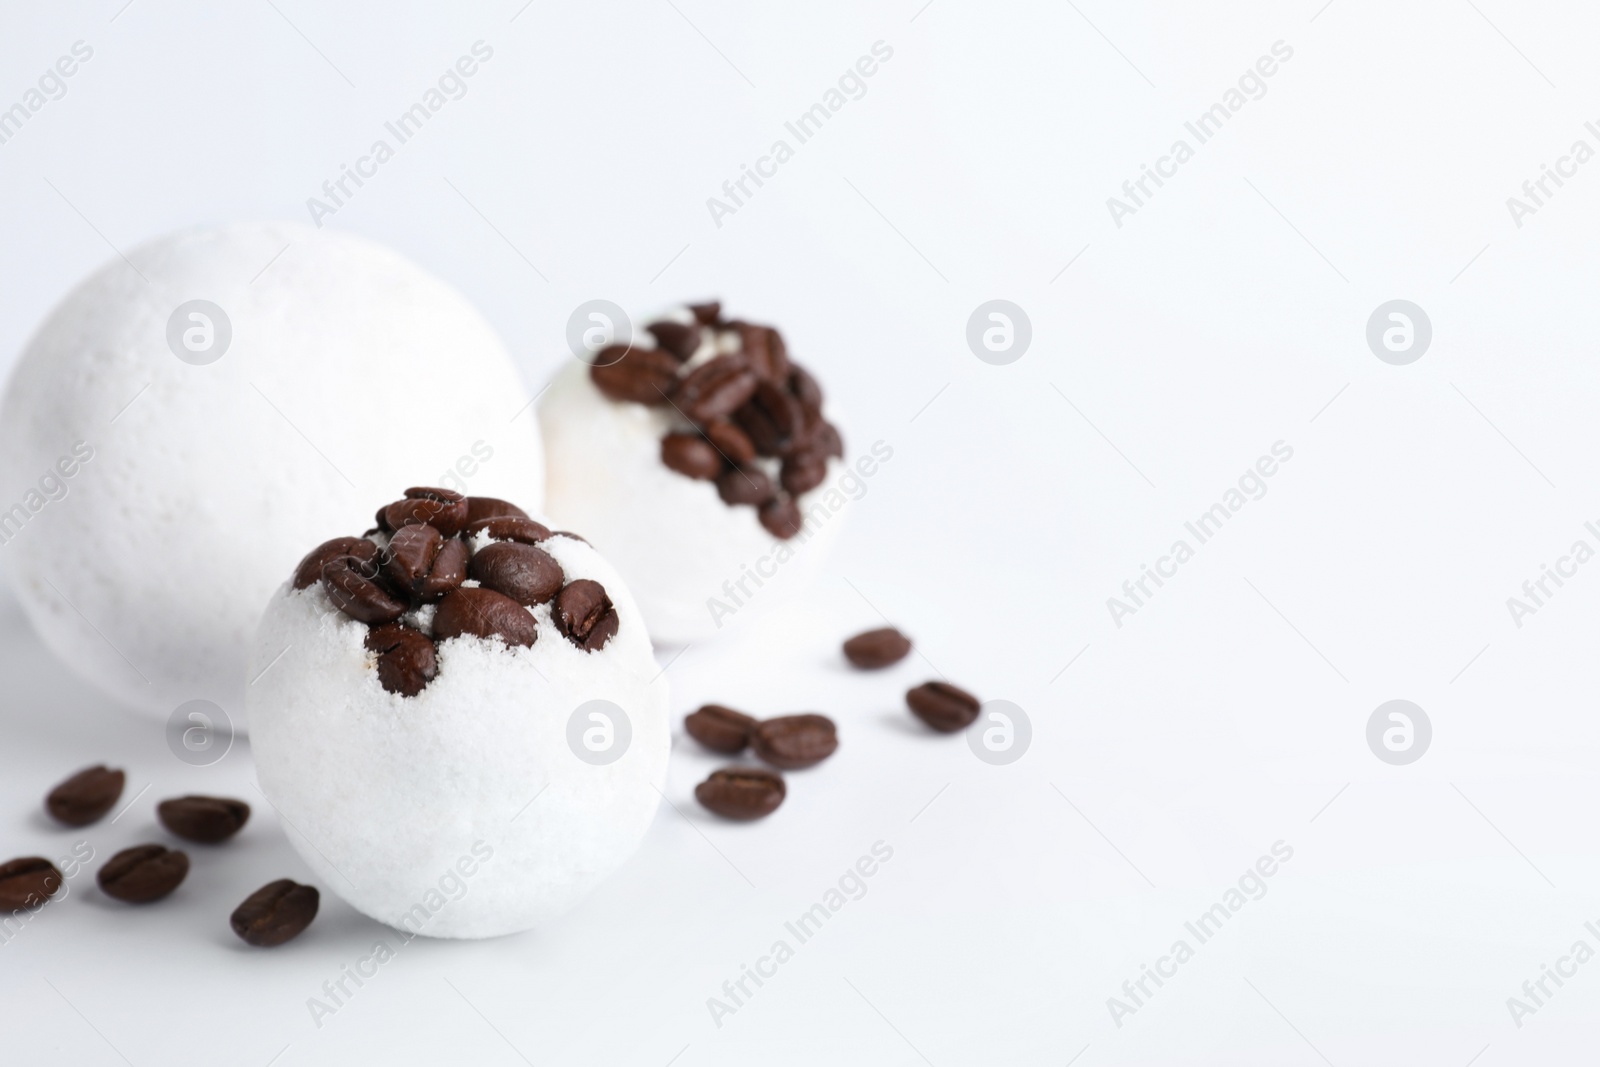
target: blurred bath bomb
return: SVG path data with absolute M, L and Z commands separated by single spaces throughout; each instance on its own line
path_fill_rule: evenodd
M 251 748 L 262 789 L 280 814 L 294 845 L 325 887 L 365 914 L 409 933 L 461 939 L 514 933 L 553 918 L 579 901 L 635 852 L 659 805 L 669 754 L 668 687 L 633 599 L 617 572 L 588 543 L 527 518 L 500 500 L 456 499 L 426 488 L 385 509 L 388 531 L 340 538 L 315 548 L 271 598 L 255 640 L 252 672 L 264 672 L 247 693 Z
M 169 234 L 118 258 L 75 288 L 40 327 L 12 373 L 0 410 L 0 552 L 17 595 L 46 644 L 82 676 L 117 700 L 162 719 L 193 698 L 214 701 L 237 722 L 241 718 L 249 642 L 264 603 L 310 542 L 371 525 L 370 503 L 405 485 L 425 485 L 540 502 L 543 477 L 541 446 L 522 383 L 499 337 L 459 293 L 389 249 L 348 235 L 288 224 L 250 224 Z
M 677 645 L 707 639 L 748 611 L 764 609 L 814 576 L 843 522 L 841 511 L 866 485 L 842 460 L 844 446 L 816 379 L 790 356 L 782 336 L 772 327 L 724 319 L 718 303 L 677 309 L 647 326 L 643 335 L 574 360 L 558 374 L 539 402 L 540 422 L 549 461 L 546 510 L 555 523 L 583 531 L 628 580 L 655 640 Z M 873 469 L 893 451 L 880 443 L 881 457 L 861 457 Z

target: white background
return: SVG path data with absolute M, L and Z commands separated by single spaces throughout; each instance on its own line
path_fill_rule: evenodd
M 559 925 L 491 943 L 414 942 L 319 1029 L 305 1003 L 387 932 L 332 896 L 307 935 L 272 953 L 246 949 L 226 928 L 227 912 L 266 879 L 307 875 L 264 804 L 238 841 L 202 855 L 180 893 L 148 909 L 115 906 L 83 879 L 0 952 L 0 1035 L 6 1062 L 289 1065 L 350 1063 L 631 1064 L 1545 1064 L 1593 1061 L 1600 962 L 1583 968 L 1519 1029 L 1505 1003 L 1600 920 L 1595 828 L 1600 565 L 1590 564 L 1518 628 L 1505 603 L 1600 518 L 1595 254 L 1600 162 L 1581 170 L 1519 229 L 1505 203 L 1600 117 L 1594 17 L 1580 5 L 1479 0 L 1144 4 L 678 0 L 440 5 L 102 1 L 2 9 L 0 106 L 8 106 L 79 39 L 95 56 L 0 152 L 0 359 L 10 360 L 66 288 L 115 253 L 177 226 L 266 217 L 307 220 L 305 202 L 481 38 L 495 57 L 329 224 L 387 242 L 462 289 L 500 329 L 535 389 L 561 364 L 567 314 L 597 295 L 646 312 L 677 299 L 722 295 L 733 314 L 776 323 L 847 411 L 852 455 L 880 438 L 894 448 L 814 590 L 669 667 L 679 712 L 714 699 L 762 714 L 820 708 L 840 721 L 842 749 L 819 769 L 791 775 L 789 802 L 757 826 L 720 824 L 694 807 L 691 788 L 716 763 L 679 739 L 665 807 L 636 859 Z M 0 852 L 59 856 L 86 838 L 100 856 L 154 838 L 157 797 L 209 790 L 256 800 L 246 745 L 202 771 L 175 761 L 157 729 L 108 705 L 44 652 L 8 599 L 0 639 Z M 1028 710 L 1035 740 L 1020 763 L 994 768 L 908 719 L 899 693 L 934 672 Z M 1281 439 L 1294 457 L 1138 614 L 1113 625 L 1110 597 Z M 716 227 L 704 204 L 881 39 L 894 58 L 739 212 Z M 1105 203 L 1281 39 L 1294 56 L 1140 212 L 1114 225 Z M 1294 858 L 1144 1006 L 1116 1026 L 1106 1003 L 1280 839 Z M 714 1025 L 706 1005 L 880 839 L 894 858 L 736 1014 Z M 75 835 L 36 814 L 49 785 L 102 759 L 129 769 L 128 812 Z M 1393 298 L 1415 300 L 1433 320 L 1433 346 L 1410 367 L 1380 363 L 1364 341 L 1367 316 Z M 968 314 L 997 296 L 1027 309 L 1035 340 L 1016 364 L 982 364 L 963 340 Z M 1418 763 L 1390 767 L 1366 747 L 1367 717 L 1393 697 L 1425 707 L 1435 738 Z M 880 676 L 848 672 L 836 645 L 880 610 L 914 635 L 923 654 Z

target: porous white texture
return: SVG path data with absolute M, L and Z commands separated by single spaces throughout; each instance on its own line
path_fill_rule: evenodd
M 528 397 L 501 340 L 459 293 L 389 249 L 337 232 L 283 224 L 252 224 L 177 233 L 151 242 L 114 261 L 75 288 L 41 326 L 12 374 L 0 411 L 0 513 L 20 504 L 25 523 L 0 549 L 17 594 L 44 641 L 78 672 L 117 700 L 162 719 L 188 699 L 210 699 L 240 718 L 250 637 L 263 604 L 310 545 L 371 526 L 373 502 L 396 499 L 408 485 L 438 485 L 540 505 L 543 477 L 541 445 L 529 412 L 511 421 Z M 195 298 L 219 304 L 232 322 L 232 345 L 214 364 L 195 366 L 180 361 L 167 346 L 167 322 L 177 305 Z M 80 440 L 94 457 L 66 480 L 66 497 L 46 503 L 38 482 Z
M 759 522 L 755 507 L 724 504 L 713 482 L 688 478 L 661 463 L 660 442 L 667 433 L 692 428 L 672 407 L 612 402 L 592 383 L 588 365 L 575 359 L 558 373 L 538 404 L 547 460 L 546 510 L 560 526 L 582 531 L 624 575 L 637 598 L 653 637 L 665 644 L 684 644 L 710 638 L 734 618 L 707 603 L 714 598 L 740 618 L 771 606 L 787 587 L 799 587 L 814 576 L 842 526 L 843 516 L 835 513 L 823 523 L 807 519 L 805 531 L 787 542 L 774 538 Z M 829 480 L 796 501 L 804 514 L 826 491 L 841 465 L 835 459 L 829 463 Z M 694 359 L 709 358 L 709 340 Z M 753 575 L 757 568 L 766 572 L 758 586 Z M 746 597 L 733 584 L 743 580 Z
M 362 647 L 368 628 L 336 611 L 319 583 L 299 592 L 285 584 L 271 599 L 256 636 L 252 670 L 266 670 L 248 692 L 251 745 L 262 790 L 281 814 L 289 838 L 318 877 L 318 884 L 380 922 L 436 937 L 481 938 L 525 930 L 568 909 L 631 856 L 653 818 L 665 780 L 669 743 L 667 680 L 657 666 L 638 609 L 619 575 L 588 544 L 557 536 L 540 545 L 560 563 L 568 581 L 586 577 L 602 583 L 619 613 L 619 631 L 601 650 L 586 654 L 554 629 L 548 604 L 535 607 L 538 637 L 530 649 L 467 636 L 440 643 L 438 675 L 413 698 L 386 692 L 378 681 L 374 656 Z M 632 734 L 628 750 L 614 762 L 599 767 L 579 760 L 567 743 L 568 719 L 579 706 L 595 698 L 611 701 L 627 714 Z M 465 856 L 476 869 L 458 895 L 437 888 Z

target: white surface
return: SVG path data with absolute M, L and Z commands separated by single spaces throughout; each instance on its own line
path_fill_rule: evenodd
M 0 152 L 0 351 L 13 352 L 65 288 L 109 253 L 93 226 L 119 246 L 194 220 L 303 215 L 305 200 L 481 37 L 494 58 L 331 222 L 392 243 L 479 301 L 536 386 L 556 370 L 567 315 L 596 295 L 634 309 L 718 293 L 752 319 L 776 322 L 850 412 L 854 440 L 894 444 L 816 591 L 726 643 L 693 647 L 669 668 L 677 712 L 712 698 L 759 712 L 823 709 L 839 718 L 843 744 L 764 825 L 729 827 L 696 812 L 690 790 L 717 762 L 678 742 L 662 809 L 639 856 L 559 925 L 500 942 L 410 945 L 318 1031 L 305 1004 L 383 932 L 334 900 L 304 939 L 270 953 L 248 951 L 224 926 L 233 904 L 270 877 L 307 875 L 264 806 L 232 847 L 202 856 L 179 895 L 135 914 L 85 890 L 0 949 L 0 998 L 15 1055 L 86 1064 L 165 1064 L 524 1063 L 749 1064 L 886 1063 L 939 1064 L 1118 1064 L 1316 1065 L 1371 1065 L 1587 1063 L 1600 1033 L 1600 964 L 1590 962 L 1518 1030 L 1505 1001 L 1566 951 L 1600 909 L 1595 840 L 1599 576 L 1591 562 L 1518 630 L 1505 602 L 1600 517 L 1600 373 L 1594 362 L 1600 174 L 1591 162 L 1518 230 L 1504 201 L 1584 133 L 1600 95 L 1593 16 L 1578 4 L 1107 4 L 817 3 L 764 9 L 708 0 L 527 6 L 338 8 L 295 2 L 215 6 L 118 1 L 12 17 L 0 41 L 0 99 L 16 98 L 76 39 L 93 40 L 96 58 Z M 119 717 L 46 655 L 10 609 L 0 656 L 9 685 L 0 810 L 9 851 L 65 854 L 79 835 L 44 827 L 33 812 L 48 785 L 84 763 L 114 758 L 151 789 L 119 821 L 86 832 L 101 855 L 152 836 L 156 797 L 210 789 L 258 800 L 242 750 L 200 772 L 177 763 L 150 725 Z M 907 726 L 898 692 L 934 673 L 920 657 L 884 676 L 847 673 L 835 642 L 880 620 L 868 600 L 907 628 L 951 680 L 1027 708 L 1036 738 L 1020 763 L 996 768 Z M 1120 230 L 1104 202 L 1281 38 L 1295 57 Z M 1104 603 L 1281 438 L 1295 456 L 1137 615 L 1114 627 Z M 1116 1029 L 1105 1003 L 1281 838 L 1295 856 L 1138 1014 Z M 720 230 L 703 205 L 880 38 L 894 58 Z M 715 1028 L 705 1004 L 881 839 L 895 856 L 740 1012 Z M 1363 339 L 1372 309 L 1394 297 L 1417 301 L 1433 318 L 1433 349 L 1409 368 L 1380 364 Z M 1407 768 L 1374 759 L 1362 734 L 1374 707 L 1399 696 L 1426 707 L 1436 728 L 1431 751 Z M 980 364 L 962 339 L 972 308 L 1000 296 L 1029 310 L 1034 347 L 1009 367 Z

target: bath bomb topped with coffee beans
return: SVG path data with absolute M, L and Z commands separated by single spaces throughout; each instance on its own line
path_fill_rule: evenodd
M 631 583 L 654 639 L 671 645 L 705 639 L 752 603 L 768 604 L 776 595 L 766 585 L 797 585 L 815 570 L 838 531 L 843 497 L 826 495 L 845 451 L 816 379 L 789 355 L 783 336 L 773 327 L 723 318 L 718 302 L 678 308 L 646 326 L 644 333 L 584 354 L 558 374 L 540 401 L 540 421 L 549 462 L 546 509 L 555 521 L 584 530 Z
M 262 606 L 306 546 L 365 521 L 371 501 L 415 480 L 540 503 L 544 458 L 524 387 L 500 338 L 458 292 L 390 249 L 335 231 L 271 223 L 192 230 L 158 238 L 109 263 L 70 292 L 39 328 L 10 377 L 0 411 L 0 554 L 18 596 L 43 641 L 81 675 L 118 701 L 163 720 L 190 699 L 215 701 L 239 723 L 250 639 Z
M 417 487 L 378 512 L 378 528 L 326 542 L 310 552 L 270 600 L 255 639 L 247 703 L 253 753 L 261 788 L 282 816 L 291 841 L 325 886 L 370 917 L 412 933 L 479 939 L 527 929 L 571 907 L 633 854 L 654 816 L 664 786 L 669 746 L 668 689 L 638 610 L 619 574 L 581 536 L 553 530 L 504 501 Z

